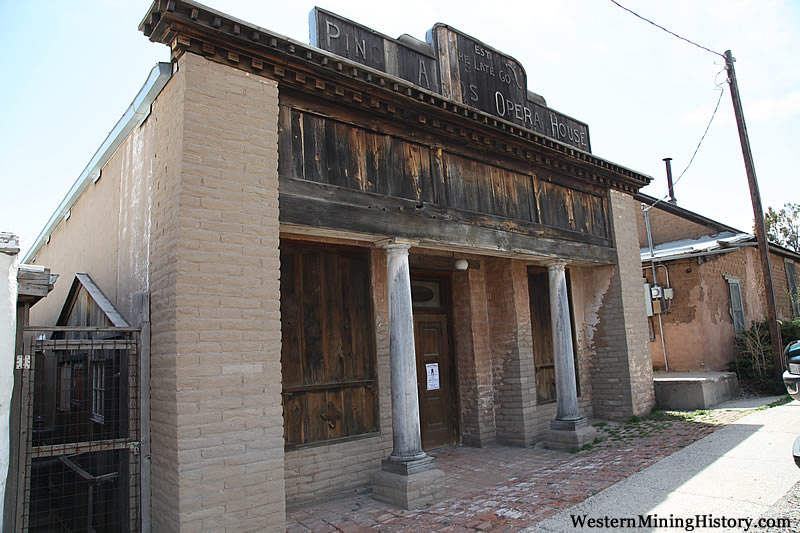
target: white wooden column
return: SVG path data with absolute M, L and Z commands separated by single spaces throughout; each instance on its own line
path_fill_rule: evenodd
M 389 315 L 393 450 L 388 459 L 382 461 L 382 467 L 373 480 L 373 498 L 407 509 L 416 509 L 439 501 L 445 497 L 445 474 L 434 467 L 432 458 L 422 450 L 416 364 L 408 251 L 413 243 L 402 239 L 390 239 L 379 244 L 387 250 L 387 284 Z
M 554 448 L 579 448 L 593 440 L 597 433 L 579 413 L 577 393 L 571 320 L 570 315 L 564 262 L 555 262 L 548 265 L 551 322 L 556 382 L 557 404 L 557 415 L 545 437 L 546 446 Z
M 427 456 L 422 450 L 420 428 L 420 415 L 418 399 L 417 378 L 408 251 L 412 243 L 404 240 L 392 239 L 381 244 L 387 251 L 387 283 L 389 312 L 391 385 L 392 409 L 393 449 L 388 462 L 402 464 L 424 460 Z
M 550 309 L 557 396 L 557 420 L 568 421 L 575 421 L 581 418 L 578 412 L 577 393 L 575 374 L 574 353 L 565 271 L 565 263 L 559 262 L 548 265 L 549 281 Z

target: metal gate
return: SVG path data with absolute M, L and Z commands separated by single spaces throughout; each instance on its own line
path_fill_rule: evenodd
M 20 419 L 19 423 L 16 530 L 41 532 L 70 531 L 105 532 L 132 532 L 140 529 L 140 430 L 139 329 L 114 327 L 41 327 L 25 327 L 23 355 L 17 357 L 17 373 L 21 374 Z

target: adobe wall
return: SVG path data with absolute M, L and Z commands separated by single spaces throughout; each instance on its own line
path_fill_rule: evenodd
M 462 423 L 462 437 L 465 444 L 482 446 L 493 441 L 515 445 L 528 446 L 542 439 L 556 415 L 556 402 L 538 404 L 537 400 L 527 268 L 530 263 L 522 260 L 499 258 L 483 258 L 480 269 L 455 274 L 456 323 L 464 326 L 455 334 L 461 399 Z M 597 268 L 570 268 L 578 368 L 576 372 L 579 378 L 579 411 L 583 416 L 592 417 L 592 388 L 590 374 L 593 332 L 586 328 L 588 314 L 595 313 L 592 272 Z M 475 349 L 468 353 L 467 344 Z
M 663 243 L 709 235 L 718 233 L 714 228 L 693 222 L 655 207 L 649 210 L 649 214 L 653 246 Z M 644 213 L 641 208 L 641 203 L 633 200 L 635 213 L 638 245 L 642 249 L 648 246 L 648 241 Z
M 773 281 L 773 286 L 776 302 L 778 320 L 792 320 L 792 311 L 791 302 L 789 296 L 787 275 L 783 256 L 778 255 L 774 253 L 770 253 L 770 262 Z M 800 274 L 800 262 L 794 260 L 796 273 Z M 763 304 L 766 309 L 766 298 L 764 295 Z
M 730 292 L 724 274 L 739 277 L 745 318 L 748 327 L 752 320 L 760 320 L 764 317 L 765 309 L 762 303 L 763 285 L 760 281 L 761 271 L 756 247 L 745 247 L 729 253 L 704 257 L 701 264 L 694 258 L 667 263 L 670 284 L 674 291 L 674 297 L 669 311 L 661 316 L 664 332 L 664 339 L 670 371 L 727 371 L 726 364 L 736 358 L 734 325 L 730 312 Z M 658 326 L 658 318 L 653 318 L 655 340 L 650 343 L 653 366 L 664 368 L 664 358 Z M 661 283 L 665 282 L 664 268 L 658 268 L 658 276 Z
M 281 401 L 277 140 L 278 84 L 188 53 L 180 56 L 169 94 L 173 96 L 171 134 L 156 164 L 165 170 L 153 183 L 152 239 L 151 243 L 153 530 L 236 530 L 283 531 L 285 518 L 283 428 Z
M 652 376 L 652 368 L 648 343 L 649 339 L 642 290 L 642 278 L 637 229 L 631 222 L 637 216 L 633 209 L 638 209 L 630 196 L 612 189 L 609 194 L 617 258 L 617 265 L 597 269 L 599 274 L 603 269 L 610 278 L 609 289 L 602 295 L 596 328 L 593 338 L 595 356 L 592 362 L 592 387 L 594 416 L 612 419 L 626 419 L 631 416 L 645 414 L 651 410 L 655 403 Z

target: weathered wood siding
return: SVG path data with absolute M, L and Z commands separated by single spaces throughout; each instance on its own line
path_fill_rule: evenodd
M 303 245 L 281 241 L 281 288 L 282 364 L 285 432 L 287 447 L 369 433 L 378 431 L 375 357 L 369 287 L 369 262 L 365 251 L 341 247 L 331 248 Z
M 610 247 L 610 236 L 605 195 L 600 192 L 568 187 L 559 181 L 568 181 L 548 171 L 531 166 L 528 172 L 515 170 L 443 149 L 407 140 L 401 137 L 375 131 L 283 105 L 281 109 L 281 125 L 279 170 L 281 178 L 300 180 L 413 201 L 419 208 L 428 205 L 482 215 L 476 219 L 479 224 L 533 236 L 541 236 L 542 227 L 567 231 L 559 237 Z

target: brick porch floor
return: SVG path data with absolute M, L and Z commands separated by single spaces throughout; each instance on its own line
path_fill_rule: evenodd
M 437 465 L 447 475 L 447 495 L 444 501 L 424 509 L 405 511 L 374 500 L 368 495 L 354 495 L 288 510 L 287 529 L 288 533 L 341 531 L 352 532 L 369 530 L 410 532 L 425 531 L 461 532 L 474 531 L 517 531 L 579 502 L 747 414 L 750 410 L 710 411 L 689 419 L 667 416 L 660 420 L 650 419 L 622 424 L 597 425 L 600 442 L 576 453 L 495 445 L 483 448 L 451 447 L 431 451 Z

